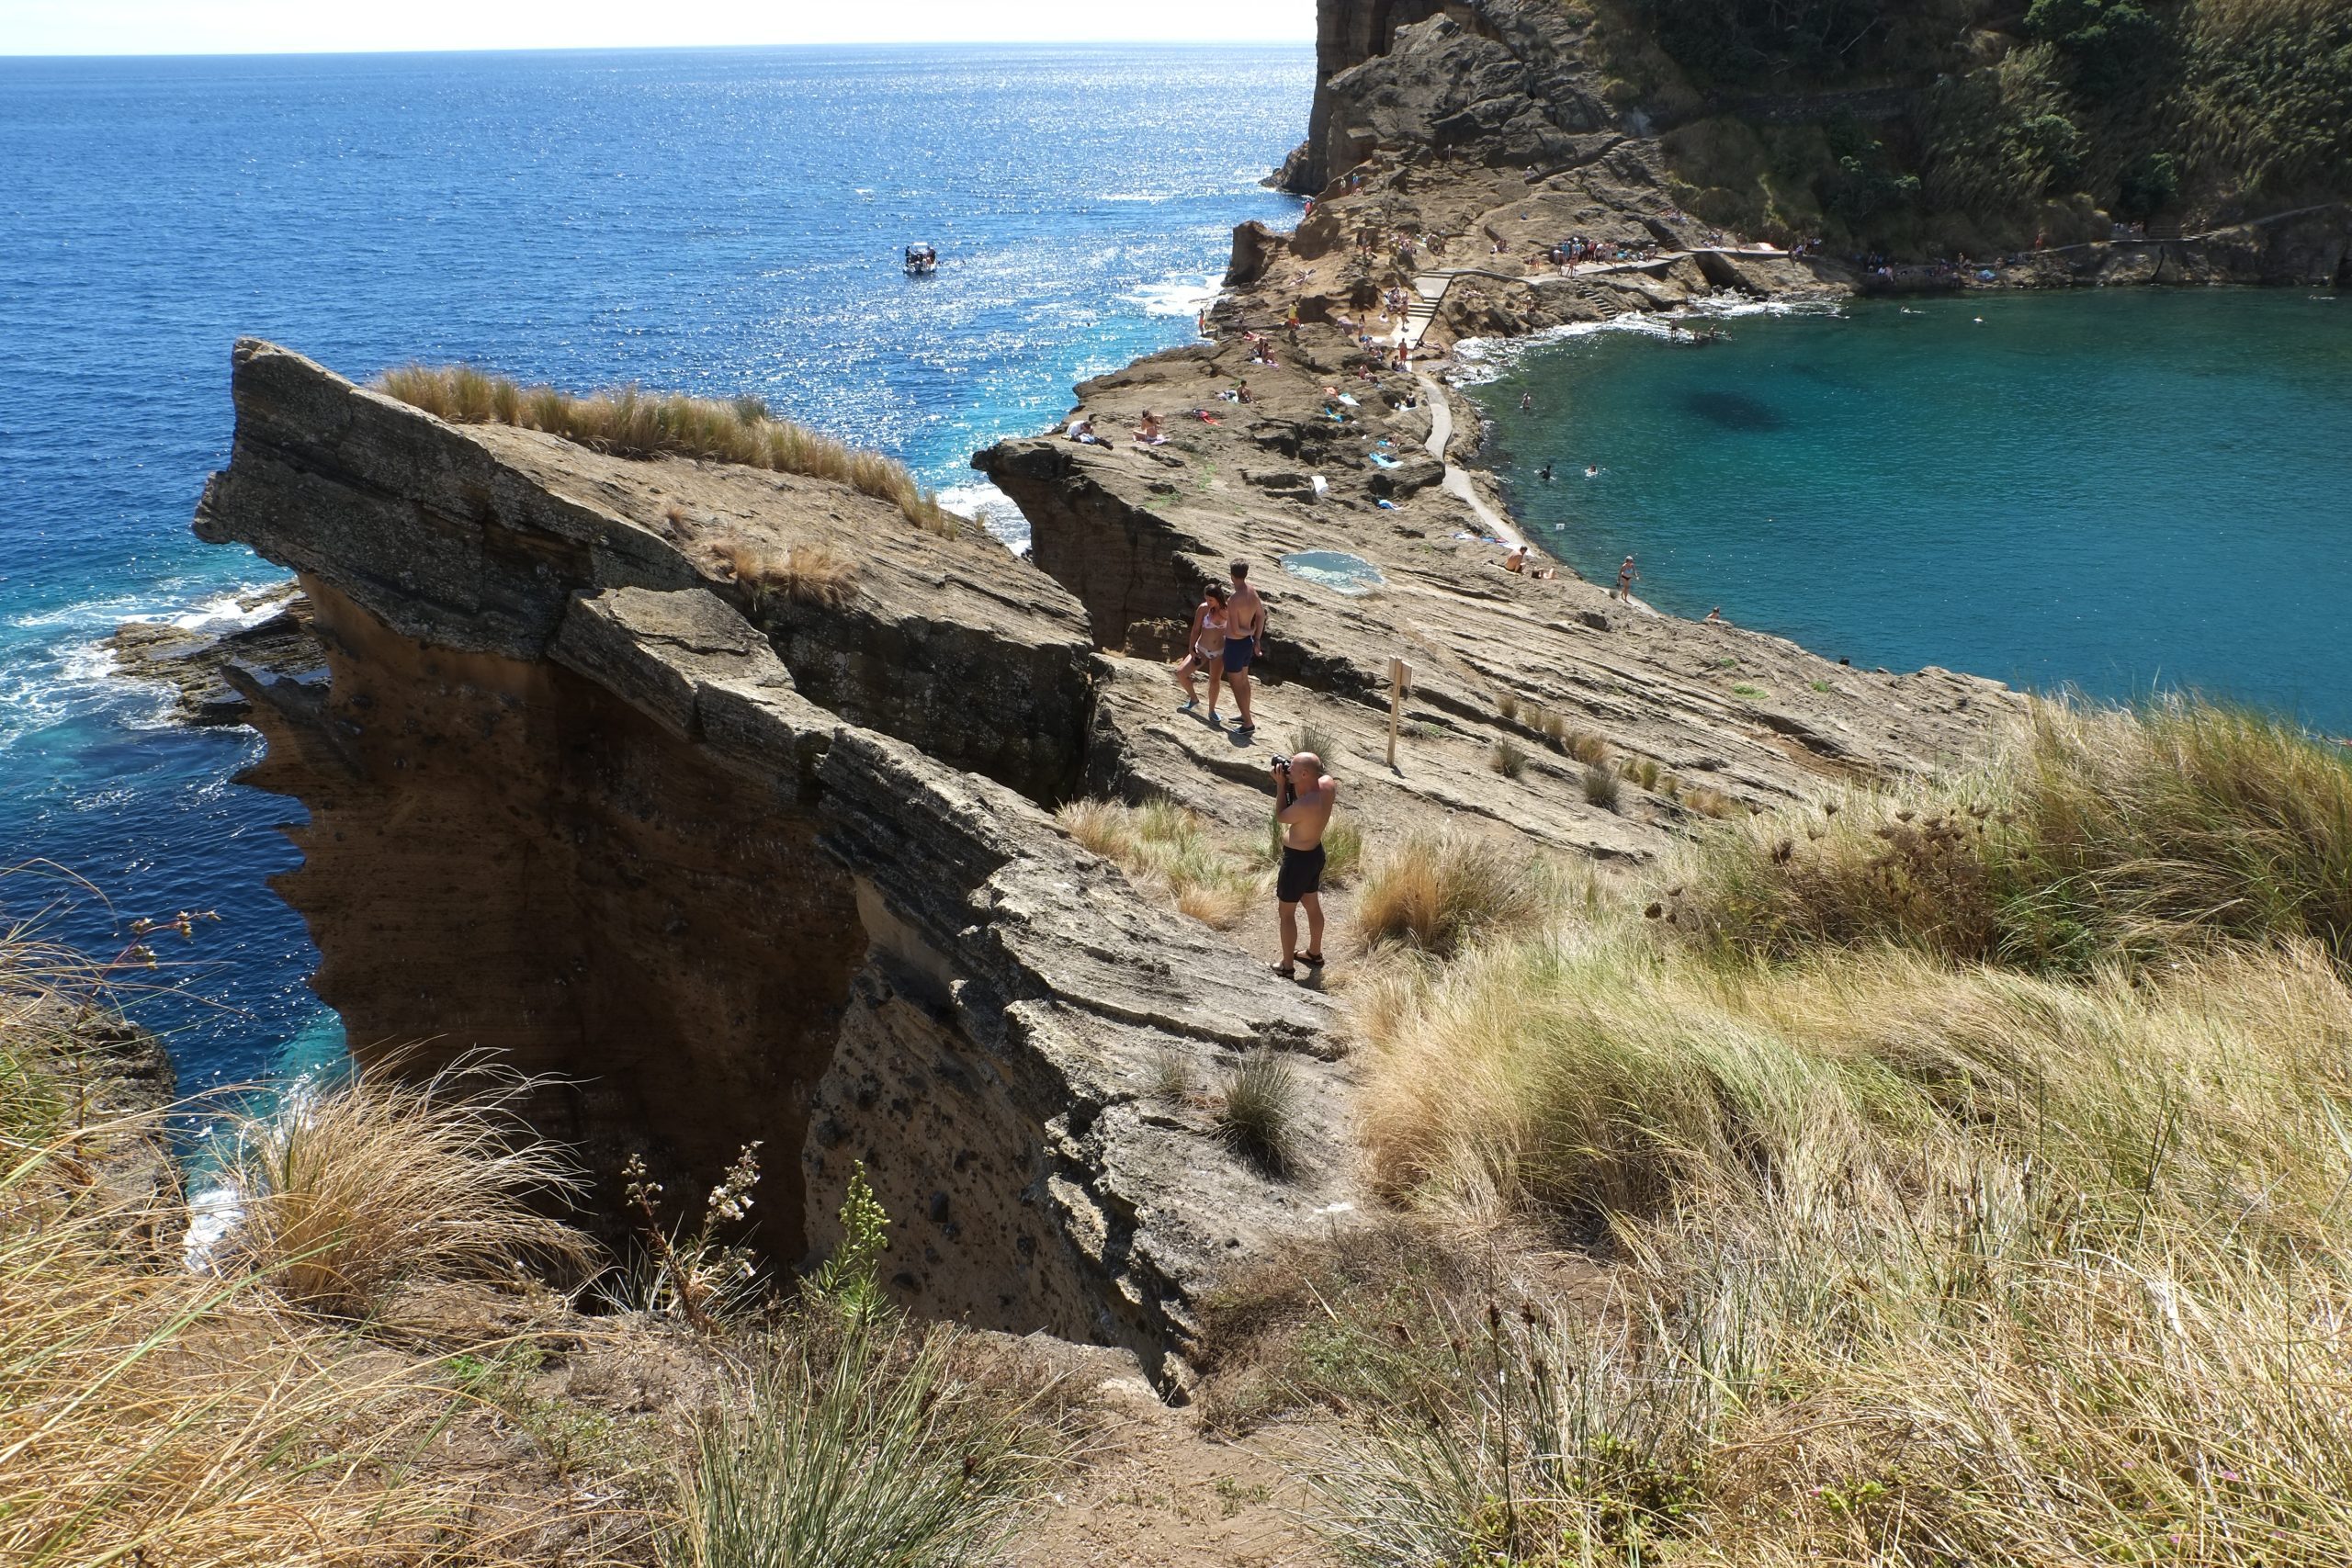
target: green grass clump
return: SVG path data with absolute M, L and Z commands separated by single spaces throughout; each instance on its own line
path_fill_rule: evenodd
M 502 423 L 543 432 L 625 457 L 691 457 L 830 480 L 893 504 L 917 527 L 952 537 L 963 525 L 898 462 L 774 417 L 756 397 L 723 400 L 646 392 L 634 385 L 579 397 L 542 386 L 527 388 L 467 366 L 437 367 L 412 364 L 388 370 L 373 384 L 376 390 L 454 423 Z
M 1528 760 L 1527 750 L 1507 739 L 1496 742 L 1487 759 L 1490 770 L 1508 779 L 1518 779 L 1523 774 Z
M 1801 838 L 1765 819 L 1705 842 L 1692 858 L 1681 925 L 1731 949 L 1784 957 L 1821 942 L 1852 947 L 1892 941 L 1959 958 L 2078 973 L 2113 957 L 2145 964 L 2201 951 L 2222 938 L 2314 942 L 2341 963 L 2352 963 L 2352 763 L 2342 750 L 2252 712 L 2177 700 L 2129 714 L 2065 703 L 2039 703 L 2012 752 L 1987 769 L 1921 789 L 1845 796 L 1838 812 Z
M 1270 1173 L 1281 1173 L 1291 1168 L 1296 1155 L 1295 1125 L 1300 1088 L 1295 1069 L 1282 1055 L 1262 1046 L 1245 1055 L 1225 1080 L 1216 1120 L 1220 1134 L 1235 1150 Z
M 958 1375 L 952 1359 L 960 1331 L 944 1325 L 924 1330 L 857 1317 L 813 1321 L 769 1339 L 747 1381 L 698 1423 L 679 1483 L 678 1516 L 661 1544 L 663 1568 L 943 1568 L 989 1562 L 1046 1466 L 1021 1408 Z

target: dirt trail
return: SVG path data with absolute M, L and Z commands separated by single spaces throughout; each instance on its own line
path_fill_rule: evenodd
M 1338 1562 L 1301 1523 L 1306 1493 L 1283 1462 L 1296 1449 L 1279 1427 L 1234 1442 L 1212 1440 L 1203 1433 L 1193 1414 L 1163 1406 L 1139 1381 L 1103 1387 L 1107 1418 L 1094 1459 L 1055 1490 L 1038 1517 L 1015 1538 L 1003 1568 L 1332 1568 Z

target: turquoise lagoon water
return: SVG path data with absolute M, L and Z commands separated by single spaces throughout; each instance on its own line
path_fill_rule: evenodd
M 1488 365 L 1491 454 L 1536 536 L 1589 577 L 1611 580 L 1626 552 L 1638 558 L 1641 595 L 1663 608 L 1695 616 L 1720 604 L 1725 617 L 1866 667 L 1944 664 L 2046 690 L 2069 684 L 2109 699 L 2187 687 L 2290 711 L 2330 735 L 2352 735 L 2352 303 L 2302 291 L 2123 291 L 1856 304 L 1840 315 L 1746 315 L 1723 322 L 1729 341 L 1700 347 L 1634 329 L 1594 332 L 1528 346 Z
M 190 1087 L 334 1056 L 342 1033 L 304 986 L 316 958 L 299 920 L 265 883 L 296 858 L 276 829 L 300 808 L 230 782 L 258 745 L 247 731 L 190 733 L 164 723 L 160 695 L 107 676 L 94 642 L 126 615 L 231 621 L 235 590 L 281 575 L 241 550 L 199 547 L 187 527 L 202 479 L 229 449 L 228 350 L 238 333 L 267 334 L 359 378 L 409 357 L 469 360 L 581 388 L 624 380 L 705 392 L 758 391 L 790 416 L 904 457 L 935 485 L 967 484 L 972 449 L 1058 416 L 1074 380 L 1185 339 L 1239 220 L 1287 222 L 1297 204 L 1256 185 L 1301 134 L 1312 89 L 1309 50 L 955 48 L 0 62 L 0 865 L 51 861 L 88 884 L 20 874 L 0 880 L 0 921 L 39 917 L 54 935 L 105 956 L 121 950 L 131 918 L 217 909 L 138 1010 L 168 1032 Z M 910 282 L 898 255 L 914 239 L 940 247 L 941 273 Z

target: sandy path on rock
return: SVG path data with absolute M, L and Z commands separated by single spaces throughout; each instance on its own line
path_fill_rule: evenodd
M 1165 1407 L 1137 1382 L 1130 1393 L 1105 1388 L 1114 1410 L 1089 1463 L 1055 1489 L 1039 1513 L 1014 1536 L 1002 1561 L 1006 1568 L 1335 1568 L 1337 1561 L 1303 1525 L 1298 1516 L 1307 1495 L 1274 1452 L 1280 1427 L 1233 1442 L 1206 1438 L 1191 1412 Z
M 1453 433 L 1453 418 L 1449 396 L 1444 389 L 1425 371 L 1415 377 L 1430 401 L 1432 427 L 1425 449 L 1445 466 L 1441 488 L 1465 504 L 1492 535 L 1512 546 L 1525 546 L 1524 536 L 1477 495 L 1466 471 L 1452 463 L 1446 453 Z

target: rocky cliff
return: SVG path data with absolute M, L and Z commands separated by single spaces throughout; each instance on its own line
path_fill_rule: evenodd
M 1576 175 L 1531 238 L 1545 248 L 1573 234 L 1677 243 L 1726 233 L 1778 243 L 1824 238 L 1830 255 L 1881 252 L 1901 259 L 2056 252 L 2012 282 L 2336 282 L 2352 253 L 2352 123 L 2339 108 L 2352 94 L 2352 12 L 2323 4 L 2231 5 L 2206 0 L 2020 7 L 1990 0 L 1796 0 L 1767 7 L 1720 0 L 1320 0 L 1316 89 L 1307 138 L 1276 176 L 1284 189 L 1326 197 L 1350 175 L 1402 186 L 1397 171 L 1418 167 L 1422 190 L 1458 180 L 1439 167 L 1509 169 L 1540 197 L 1564 175 Z M 2136 225 L 2120 268 L 2104 265 L 2118 224 Z
M 1098 671 L 1082 607 L 1051 581 L 984 539 L 920 533 L 893 508 L 835 485 L 697 462 L 616 460 L 533 432 L 449 425 L 263 343 L 235 350 L 236 446 L 198 512 L 203 537 L 241 541 L 299 573 L 325 658 L 322 671 L 277 678 L 236 671 L 270 744 L 250 781 L 304 802 L 303 864 L 281 884 L 325 954 L 316 983 L 364 1058 L 405 1046 L 424 1064 L 481 1048 L 549 1078 L 535 1114 L 608 1174 L 632 1150 L 691 1186 L 710 1180 L 744 1141 L 769 1146 L 763 1244 L 785 1260 L 825 1247 L 852 1162 L 863 1160 L 897 1224 L 888 1273 L 918 1310 L 1133 1348 L 1163 1382 L 1181 1378 L 1194 1297 L 1227 1262 L 1302 1233 L 1352 1190 L 1329 1010 L 1150 900 L 1063 835 L 1045 809 L 1086 771 Z M 1203 1104 L 1152 1096 L 1170 1058 L 1203 1083 L 1260 1048 L 1291 1056 L 1301 1077 L 1302 1160 L 1277 1181 L 1223 1146 Z M 852 584 L 806 598 L 736 578 L 727 562 L 820 544 L 854 558 Z

